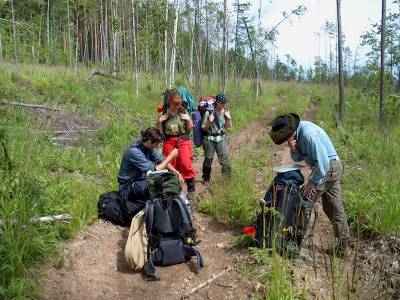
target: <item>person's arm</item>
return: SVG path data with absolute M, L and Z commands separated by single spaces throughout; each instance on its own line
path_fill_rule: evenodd
M 325 146 L 319 137 L 313 137 L 309 142 L 309 149 L 311 158 L 314 160 L 315 164 L 313 171 L 309 180 L 313 185 L 318 185 L 326 175 L 326 173 L 330 166 L 330 160 L 326 150 Z
M 293 161 L 298 162 L 303 160 L 303 158 L 301 154 L 297 149 L 297 146 L 296 133 L 290 137 L 289 138 L 287 142 L 291 152 L 291 157 Z
M 214 120 L 214 113 L 211 113 L 211 114 L 207 111 L 206 111 L 203 118 L 202 126 L 202 130 L 207 131 L 210 127 L 212 123 Z
M 166 167 L 170 170 L 170 171 L 175 172 L 178 174 L 180 185 L 183 186 L 185 182 L 185 180 L 178 170 L 177 170 L 172 166 L 173 165 L 169 163 Z
M 168 119 L 169 117 L 169 113 L 166 113 L 162 115 L 158 118 L 156 126 L 161 132 L 163 134 L 164 134 L 163 129 L 162 123 Z
M 193 128 L 193 123 L 190 117 L 187 113 L 181 113 L 180 116 L 182 118 L 180 119 L 185 121 L 185 125 L 187 132 L 191 132 Z
M 155 169 L 158 171 L 158 170 L 162 170 L 166 168 L 169 163 L 176 157 L 178 156 L 178 149 L 175 148 L 175 149 L 171 151 L 167 157 L 160 163 L 156 165 Z
M 140 150 L 135 147 L 133 147 L 128 150 L 128 158 L 129 162 L 137 168 L 143 173 L 145 174 L 149 171 L 154 171 L 155 169 L 153 163 L 149 160 L 147 158 Z
M 232 120 L 229 110 L 226 109 L 224 112 L 225 120 L 226 120 L 225 123 L 224 128 L 227 129 L 231 127 L 232 127 Z

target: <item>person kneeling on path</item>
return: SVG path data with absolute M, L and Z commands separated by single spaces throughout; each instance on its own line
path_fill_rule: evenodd
M 159 117 L 157 124 L 157 126 L 165 136 L 165 140 L 163 146 L 163 153 L 166 157 L 175 148 L 179 149 L 179 155 L 171 161 L 171 165 L 177 169 L 186 181 L 188 194 L 187 197 L 190 201 L 193 199 L 195 192 L 195 170 L 192 164 L 193 154 L 190 136 L 193 127 L 193 123 L 188 113 L 183 106 L 183 100 L 181 95 L 176 91 L 170 91 L 168 95 L 168 102 L 169 106 L 166 112 Z
M 349 230 L 346 213 L 343 204 L 340 181 L 343 171 L 343 164 L 339 158 L 334 146 L 330 138 L 322 128 L 311 122 L 307 121 L 300 121 L 300 117 L 293 113 L 277 116 L 272 122 L 272 127 L 269 133 L 274 143 L 279 145 L 286 142 L 290 148 L 292 159 L 297 162 L 303 160 L 313 168 L 310 178 L 303 188 L 303 194 L 307 197 L 317 201 L 321 196 L 323 209 L 333 226 L 335 236 L 338 240 L 335 249 L 336 254 L 343 257 L 349 255 Z
M 142 138 L 132 143 L 125 152 L 122 159 L 118 176 L 119 188 L 120 195 L 125 199 L 131 201 L 147 201 L 150 197 L 147 185 L 146 175 L 148 171 L 161 170 L 167 168 L 178 173 L 181 186 L 184 182 L 184 180 L 177 170 L 169 163 L 178 156 L 178 149 L 173 149 L 165 159 L 156 149 L 157 149 L 163 140 L 163 136 L 159 129 L 151 126 L 142 133 Z
M 230 176 L 231 172 L 231 166 L 228 157 L 228 148 L 226 134 L 226 130 L 232 126 L 232 121 L 230 113 L 226 106 L 228 99 L 223 93 L 216 96 L 216 106 L 213 112 L 206 111 L 203 117 L 202 129 L 205 133 L 203 137 L 202 144 L 204 151 L 203 174 L 202 176 L 205 184 L 209 184 L 211 177 L 212 163 L 215 151 L 222 169 L 222 174 Z

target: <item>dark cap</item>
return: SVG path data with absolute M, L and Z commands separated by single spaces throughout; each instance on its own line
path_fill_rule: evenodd
M 298 127 L 300 122 L 300 118 L 297 114 L 291 113 L 279 116 L 274 119 L 271 124 L 272 128 L 269 134 L 274 143 L 279 145 L 288 140 L 289 137 L 295 132 Z
M 229 102 L 228 101 L 228 100 L 227 96 L 221 93 L 221 94 L 216 95 L 215 100 L 216 98 L 216 101 L 223 103 Z

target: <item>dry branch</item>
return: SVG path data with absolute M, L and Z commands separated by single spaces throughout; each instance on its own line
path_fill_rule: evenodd
M 180 299 L 184 299 L 190 296 L 202 288 L 205 287 L 218 278 L 232 270 L 232 267 L 228 267 L 219 273 L 215 274 L 212 275 L 212 277 L 198 286 L 192 289 L 183 295 Z
M 0 104 L 5 105 L 10 105 L 23 107 L 43 109 L 57 111 L 61 111 L 60 109 L 54 108 L 48 106 L 36 104 L 21 103 L 15 102 L 0 102 Z
M 34 217 L 29 219 L 29 223 L 31 224 L 46 223 L 58 221 L 67 222 L 73 218 L 70 215 L 66 214 L 62 214 L 60 215 L 54 215 L 39 217 Z M 0 228 L 3 227 L 5 222 L 2 220 L 0 220 Z M 13 221 L 12 219 L 12 224 L 16 224 L 17 222 L 17 220 L 15 218 Z M 24 228 L 27 225 L 23 225 Z

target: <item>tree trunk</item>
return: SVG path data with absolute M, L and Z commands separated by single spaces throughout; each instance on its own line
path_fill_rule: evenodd
M 75 56 L 74 73 L 76 76 L 77 72 L 78 57 L 79 43 L 79 16 L 80 12 L 78 8 L 76 19 L 76 43 Z
M 210 63 L 210 57 L 211 53 L 210 49 L 209 30 L 209 20 L 208 15 L 207 0 L 205 1 L 206 15 L 206 48 L 207 52 L 205 56 L 207 60 L 207 73 L 208 83 L 208 87 L 210 87 L 211 83 Z
M 1 31 L 0 33 L 0 62 L 4 61 L 3 60 L 3 56 L 2 51 L 3 53 L 2 48 L 2 40 Z
M 191 35 L 190 41 L 189 60 L 189 81 L 190 85 L 192 84 L 193 76 L 193 60 L 194 44 L 194 40 L 193 19 L 191 13 L 189 17 L 190 37 Z
M 341 3 L 340 5 L 341 0 L 336 0 L 337 6 L 337 27 L 338 49 L 338 56 L 339 78 L 339 123 L 338 125 L 342 127 L 344 126 L 345 105 L 344 92 L 344 87 L 343 64 L 343 54 L 342 39 L 341 16 Z
M 383 132 L 385 128 L 385 121 L 384 100 L 384 94 L 385 60 L 385 30 L 386 30 L 385 26 L 386 22 L 385 23 L 386 15 L 386 0 L 382 0 L 382 9 L 381 30 L 381 45 L 380 50 L 381 58 L 380 79 L 380 100 L 379 104 L 380 120 L 380 128 L 381 132 Z
M 70 0 L 67 0 L 67 23 L 68 29 L 67 27 L 68 33 L 68 50 L 69 62 L 70 68 L 72 65 L 72 56 L 71 39 L 70 21 L 70 8 L 69 4 Z
M 224 9 L 223 28 L 223 78 L 222 82 L 223 92 L 226 93 L 227 75 L 227 32 L 227 0 L 224 0 Z
M 177 31 L 178 24 L 179 12 L 179 0 L 176 0 L 175 3 L 175 7 L 176 13 L 175 11 L 174 26 L 173 45 L 172 51 L 171 62 L 170 77 L 169 88 L 171 89 L 172 87 L 175 83 L 175 71 L 176 51 Z
M 15 54 L 14 52 L 15 58 L 15 63 L 18 63 L 17 51 L 16 38 L 16 26 L 14 10 L 13 0 L 11 0 L 12 17 L 13 25 L 13 34 L 14 44 L 14 48 Z
M 168 34 L 167 30 L 168 24 L 168 1 L 166 1 L 165 14 L 165 21 L 166 27 L 164 33 L 164 70 L 165 80 L 165 84 L 168 85 L 168 47 L 167 49 L 168 43 Z
M 136 96 L 140 95 L 139 94 L 139 82 L 137 58 L 137 51 L 136 34 L 136 30 L 135 32 L 136 26 L 135 21 L 135 17 L 134 0 L 131 0 L 131 4 L 132 24 L 132 40 L 133 46 L 132 44 L 133 50 L 133 61 L 135 78 L 136 86 Z
M 257 75 L 256 82 L 256 100 L 260 99 L 259 98 L 260 90 L 260 81 L 259 64 L 259 60 L 257 56 L 258 52 L 258 39 L 260 38 L 261 34 L 261 14 L 262 0 L 260 0 L 259 4 L 258 15 L 258 35 L 256 41 L 256 47 L 255 45 L 256 53 L 255 52 L 256 60 L 256 77 Z

